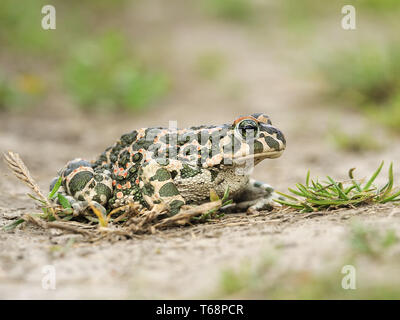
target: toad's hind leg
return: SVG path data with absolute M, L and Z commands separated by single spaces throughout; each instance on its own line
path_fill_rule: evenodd
M 148 165 L 144 167 L 143 172 L 147 180 L 145 184 L 144 190 L 145 200 L 149 202 L 154 204 L 161 203 L 165 204 L 168 210 L 170 215 L 174 215 L 178 213 L 183 205 L 185 205 L 185 200 L 180 193 L 172 177 L 171 172 L 164 167 L 159 165 L 156 161 L 151 161 Z
M 105 206 L 112 195 L 112 182 L 111 173 L 107 170 L 100 167 L 95 168 L 87 161 L 80 159 L 76 159 L 71 161 L 59 172 L 59 176 L 53 180 L 50 186 L 51 191 L 61 175 L 62 179 L 62 185 L 58 192 L 64 195 L 70 202 L 75 214 L 77 215 L 87 210 L 91 205 L 100 210 L 104 215 L 106 212 Z
M 240 211 L 255 212 L 263 210 L 272 210 L 273 208 L 280 207 L 280 204 L 274 201 L 274 199 L 284 199 L 280 196 L 279 196 L 269 184 L 250 179 L 248 185 L 245 190 L 238 195 L 234 200 L 236 204 L 234 209 L 236 211 Z

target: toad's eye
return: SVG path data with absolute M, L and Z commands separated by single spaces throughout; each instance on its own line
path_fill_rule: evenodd
M 254 138 L 257 136 L 258 132 L 258 125 L 256 121 L 254 120 L 248 119 L 244 119 L 246 120 L 242 120 L 237 126 L 237 129 L 240 135 L 244 138 Z

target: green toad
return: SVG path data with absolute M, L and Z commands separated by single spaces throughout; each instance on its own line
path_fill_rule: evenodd
M 142 128 L 123 135 L 114 145 L 106 149 L 96 160 L 91 162 L 77 158 L 69 163 L 58 173 L 62 178 L 62 186 L 60 190 L 70 201 L 76 214 L 88 209 L 90 202 L 103 212 L 135 202 L 142 208 L 152 209 L 155 204 L 164 203 L 171 214 L 176 214 L 184 204 L 194 205 L 209 201 L 211 188 L 221 197 L 229 186 L 230 196 L 234 200 L 240 210 L 248 209 L 259 210 L 268 208 L 271 204 L 271 200 L 275 195 L 272 188 L 266 184 L 254 182 L 249 176 L 252 167 L 265 159 L 279 157 L 285 149 L 286 141 L 280 130 L 273 126 L 268 116 L 259 113 L 248 116 L 240 117 L 231 123 L 218 126 L 200 126 L 187 129 Z M 51 187 L 56 183 L 58 177 L 53 180 Z

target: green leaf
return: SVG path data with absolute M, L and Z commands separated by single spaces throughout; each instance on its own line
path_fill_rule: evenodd
M 312 212 L 316 210 L 317 209 L 315 209 L 307 204 L 306 202 L 301 202 L 301 203 L 308 212 Z
M 71 204 L 70 203 L 67 199 L 66 197 L 59 193 L 57 195 L 59 201 L 63 208 L 68 209 L 66 208 L 71 208 Z
M 19 219 L 7 225 L 2 227 L 2 230 L 6 231 L 10 231 L 14 229 L 19 225 L 24 222 L 26 221 L 23 219 Z
M 348 173 L 348 175 L 352 181 L 354 179 L 353 172 L 354 172 L 356 168 L 351 168 Z
M 387 197 L 390 193 L 393 187 L 393 163 L 391 163 L 389 169 L 389 181 L 386 189 L 382 197 L 383 198 Z
M 294 201 L 298 201 L 298 199 L 294 197 L 278 191 L 275 191 L 276 193 L 286 198 L 290 199 Z
M 384 162 L 383 160 L 378 168 L 371 177 L 364 187 L 363 190 L 364 191 L 370 188 L 370 187 L 375 180 L 376 178 L 379 174 L 384 164 Z
M 39 202 L 44 205 L 46 205 L 48 204 L 44 201 L 36 197 L 29 193 L 27 193 L 28 196 L 34 200 Z
M 62 181 L 62 177 L 60 176 L 53 188 L 51 192 L 49 193 L 48 198 L 48 199 L 52 199 L 54 198 L 56 193 L 59 189 L 61 185 Z
M 310 170 L 308 170 L 306 178 L 306 186 L 309 187 L 310 175 Z
M 223 202 L 222 206 L 220 207 L 226 206 L 233 203 L 233 199 L 230 199 L 230 200 Z
M 359 184 L 354 180 L 352 180 L 353 185 L 356 187 L 357 191 L 362 192 L 362 190 Z
M 347 195 L 355 188 L 357 187 L 354 185 L 353 185 L 349 187 L 344 190 L 344 193 Z
M 274 199 L 272 200 L 278 203 L 292 207 L 296 209 L 303 209 L 304 207 L 304 206 L 297 204 L 296 204 L 286 201 L 278 199 Z
M 211 189 L 209 190 L 210 194 L 210 201 L 212 202 L 220 200 L 220 199 L 215 190 L 213 189 Z
M 305 196 L 307 198 L 311 197 L 312 198 L 313 196 L 307 189 L 305 186 L 299 183 L 295 185 L 297 186 L 297 187 Z
M 340 198 L 347 200 L 349 199 L 345 193 L 343 192 L 342 187 L 341 189 L 338 185 L 331 177 L 327 176 L 327 177 L 332 184 L 334 186 L 338 193 Z
M 392 201 L 396 201 L 399 199 L 395 199 L 399 196 L 400 196 L 400 191 L 397 192 L 390 196 L 380 201 L 382 203 L 386 203 Z
M 68 221 L 72 219 L 73 217 L 73 215 L 68 215 L 62 218 L 63 221 Z
M 288 188 L 288 190 L 292 193 L 302 197 L 304 197 L 306 196 L 302 193 L 291 188 Z
M 222 203 L 223 203 L 228 199 L 229 195 L 229 186 L 228 186 L 225 191 L 222 199 Z

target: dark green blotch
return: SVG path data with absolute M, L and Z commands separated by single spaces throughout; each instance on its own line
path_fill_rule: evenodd
M 161 168 L 157 170 L 156 174 L 152 177 L 150 179 L 151 181 L 155 180 L 160 181 L 165 181 L 170 179 L 171 177 L 171 176 L 167 169 Z
M 142 206 L 147 209 L 150 209 L 150 205 L 143 199 L 140 199 L 139 201 Z
M 214 181 L 218 175 L 219 172 L 216 170 L 210 170 L 211 176 L 211 181 Z
M 102 183 L 98 183 L 94 189 L 97 195 L 105 195 L 108 200 L 112 195 L 112 192 L 110 188 L 104 184 Z
M 146 150 L 154 143 L 153 140 L 148 140 L 145 138 L 141 138 L 141 139 L 137 141 L 137 142 L 133 144 L 132 149 L 132 150 L 136 151 L 140 149 L 144 149 Z
M 132 157 L 132 161 L 134 162 L 138 162 L 142 160 L 143 156 L 141 153 L 135 153 Z
M 122 145 L 127 146 L 133 143 L 136 139 L 137 135 L 137 131 L 133 131 L 133 132 L 126 134 L 122 135 L 121 138 Z
M 273 138 L 269 136 L 268 136 L 264 138 L 269 147 L 276 150 L 279 150 L 279 143 Z
M 103 152 L 99 157 L 98 161 L 99 160 L 101 162 L 106 162 L 107 161 L 107 157 L 105 152 Z
M 161 158 L 157 158 L 156 161 L 159 165 L 164 166 L 168 165 L 169 163 L 169 159 L 165 157 L 159 157 Z
M 118 158 L 117 154 L 111 154 L 110 156 L 110 160 L 113 164 L 114 163 L 118 160 Z
M 174 183 L 170 182 L 168 182 L 160 188 L 159 193 L 161 197 L 169 197 L 180 194 Z
M 152 184 L 148 183 L 146 183 L 143 188 L 142 190 L 144 195 L 151 196 L 154 194 L 154 188 Z
M 180 172 L 182 174 L 180 174 L 182 179 L 185 179 L 193 177 L 201 173 L 201 169 L 197 168 L 194 168 L 186 164 L 184 164 L 183 167 Z
M 286 144 L 286 141 L 284 135 L 283 136 L 282 132 L 275 128 L 270 126 L 261 126 L 261 130 L 264 131 L 265 131 L 271 135 L 276 134 L 277 139 L 281 140 L 283 144 Z
M 133 166 L 129 169 L 129 173 L 133 175 L 137 172 L 138 169 L 137 166 Z
M 73 177 L 69 183 L 69 189 L 72 195 L 75 195 L 78 191 L 82 191 L 88 183 L 93 177 L 92 173 L 88 171 L 82 171 L 80 172 L 79 172 Z
M 257 188 L 261 188 L 262 187 L 262 183 L 257 181 L 256 180 L 253 184 L 253 186 Z
M 254 154 L 261 153 L 263 152 L 263 144 L 259 141 L 255 141 L 254 146 Z
M 171 178 L 173 179 L 177 176 L 178 172 L 176 170 L 172 170 L 170 174 L 171 174 Z
M 116 142 L 118 143 L 112 148 L 111 153 L 112 154 L 118 155 L 119 153 L 123 148 L 120 142 Z
M 129 152 L 129 151 L 126 150 L 120 154 L 119 164 L 121 167 L 125 167 L 128 162 L 130 162 L 130 158 L 131 156 Z
M 171 216 L 177 214 L 182 206 L 184 205 L 184 202 L 180 200 L 174 200 L 169 204 L 170 210 L 169 212 Z

